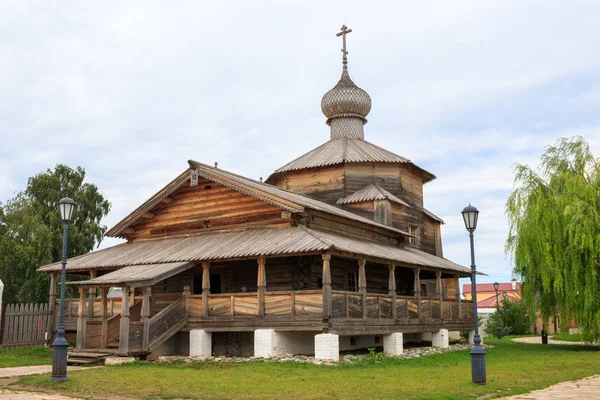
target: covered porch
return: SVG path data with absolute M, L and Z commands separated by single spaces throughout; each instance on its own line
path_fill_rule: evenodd
M 79 288 L 79 301 L 77 325 L 77 350 L 114 352 L 123 355 L 141 355 L 151 353 L 178 332 L 200 330 L 207 332 L 250 332 L 267 329 L 285 332 L 300 332 L 331 333 L 341 335 L 387 335 L 397 332 L 412 333 L 470 329 L 472 322 L 472 302 L 460 299 L 458 279 L 464 274 L 418 267 L 337 251 L 314 253 L 240 258 L 225 260 L 195 261 L 127 266 L 88 280 L 69 283 Z M 112 303 L 112 310 L 108 307 L 107 294 L 110 287 L 122 287 L 122 301 Z

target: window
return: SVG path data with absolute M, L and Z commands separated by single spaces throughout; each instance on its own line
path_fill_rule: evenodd
M 350 337 L 350 345 L 353 346 L 357 346 L 359 343 L 359 337 L 357 336 L 352 336 L 354 337 Z
M 356 271 L 352 271 L 347 273 L 347 280 L 348 290 L 351 291 L 358 292 L 358 274 Z
M 382 336 L 375 336 L 374 339 L 374 343 L 377 344 L 381 344 L 382 342 Z
M 417 225 L 409 224 L 409 226 L 408 233 L 415 236 L 416 237 L 409 237 L 409 243 L 414 245 L 418 245 L 419 243 L 419 226 Z

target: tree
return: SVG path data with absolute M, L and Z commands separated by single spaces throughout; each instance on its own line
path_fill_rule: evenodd
M 79 166 L 75 169 L 59 164 L 53 171 L 49 169 L 29 179 L 26 189 L 7 202 L 4 206 L 0 205 L 0 277 L 5 283 L 5 302 L 46 302 L 48 297 L 49 279 L 46 274 L 37 273 L 36 269 L 42 265 L 62 260 L 62 224 L 57 205 L 61 197 L 72 197 L 77 204 L 73 222 L 69 225 L 68 256 L 71 257 L 87 253 L 99 245 L 106 231 L 106 226 L 100 224 L 101 219 L 109 213 L 111 205 L 102 195 L 94 184 L 84 183 L 85 170 Z
M 519 302 L 513 302 L 506 299 L 506 314 L 507 324 L 509 328 L 509 333 L 512 335 L 520 335 L 529 333 L 531 328 L 530 319 L 527 312 L 527 308 Z M 499 313 L 495 312 L 488 317 L 485 330 L 489 336 L 495 336 L 499 320 L 503 335 L 504 334 L 505 320 L 503 305 L 500 305 Z
M 523 299 L 532 319 L 538 310 L 543 320 L 559 315 L 562 322 L 567 322 L 576 317 L 586 341 L 598 341 L 600 337 L 600 162 L 592 154 L 587 143 L 580 136 L 571 139 L 561 138 L 555 146 L 548 146 L 541 158 L 541 164 L 538 172 L 525 165 L 515 165 L 515 188 L 507 200 L 506 211 L 509 222 L 509 234 L 506 245 L 507 252 L 511 253 L 514 261 L 514 272 L 522 278 Z

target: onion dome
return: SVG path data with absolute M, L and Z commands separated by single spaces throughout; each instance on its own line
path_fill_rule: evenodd
M 343 42 L 342 55 L 343 53 L 343 68 L 341 77 L 337 84 L 323 96 L 321 103 L 321 109 L 327 118 L 326 122 L 330 127 L 330 135 L 331 139 L 351 138 L 352 139 L 364 139 L 364 132 L 363 125 L 367 122 L 366 117 L 369 113 L 371 109 L 371 99 L 367 92 L 357 86 L 352 80 L 348 72 L 348 63 L 346 45 L 346 34 L 353 32 L 344 25 L 343 25 L 340 32 L 335 35 L 342 36 Z
M 371 99 L 368 93 L 357 86 L 351 79 L 348 72 L 347 64 L 344 64 L 342 75 L 338 83 L 323 96 L 321 104 L 322 111 L 327 118 L 327 124 L 329 124 L 333 118 L 348 117 L 357 117 L 363 119 L 366 124 L 366 117 L 369 113 L 371 109 Z

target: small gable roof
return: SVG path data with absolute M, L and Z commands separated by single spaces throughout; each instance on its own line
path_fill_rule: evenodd
M 389 200 L 407 207 L 410 207 L 410 205 L 386 190 L 377 184 L 371 184 L 346 197 L 341 198 L 337 200 L 337 204 L 347 204 L 367 201 L 380 200 Z
M 176 191 L 190 179 L 192 171 L 196 171 L 199 176 L 245 194 L 279 207 L 290 212 L 302 212 L 308 209 L 324 212 L 333 215 L 395 232 L 407 236 L 411 236 L 409 233 L 377 222 L 304 195 L 292 192 L 227 171 L 195 161 L 188 160 L 190 168 L 183 173 L 108 231 L 106 236 L 117 237 L 122 236 L 124 230 L 138 222 L 144 214 L 152 210 L 164 199 Z
M 434 214 L 430 211 L 424 208 L 423 209 L 423 213 L 429 217 L 441 223 L 441 224 L 445 224 L 445 222 L 441 218 Z
M 424 173 L 424 181 L 428 182 L 436 178 L 435 175 L 417 166 L 408 159 L 362 139 L 344 137 L 329 140 L 316 148 L 304 154 L 276 170 L 267 180 L 268 182 L 274 174 L 289 171 L 340 164 L 348 162 L 354 163 L 367 162 L 398 163 L 408 163 L 413 165 Z

